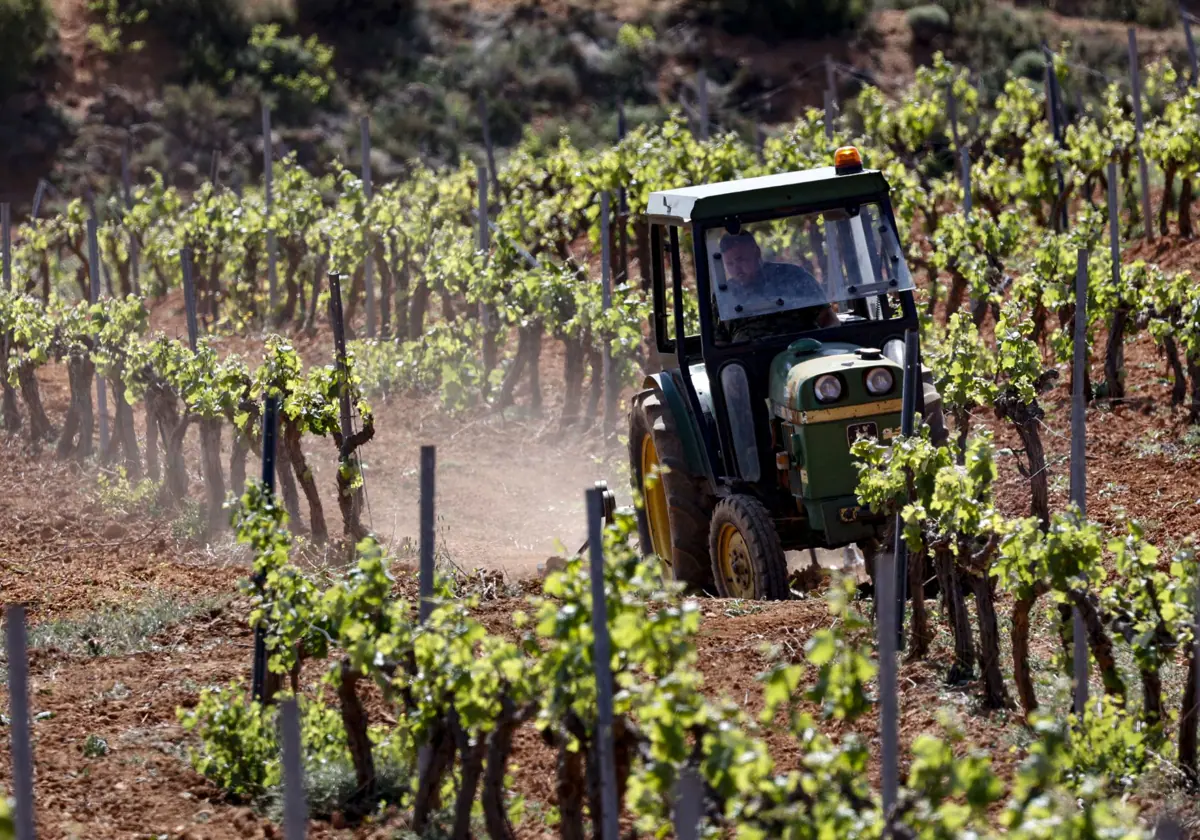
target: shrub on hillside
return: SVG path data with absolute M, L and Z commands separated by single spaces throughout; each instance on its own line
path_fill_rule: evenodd
M 45 0 L 0 0 L 0 48 L 5 58 L 0 64 L 0 97 L 6 97 L 28 86 L 33 72 L 50 57 L 54 42 L 54 32 L 51 13 Z
M 1094 18 L 1132 23 L 1158 28 L 1174 27 L 1179 23 L 1177 0 L 1018 0 L 1017 5 L 1050 10 L 1066 16 Z
M 1026 50 L 1016 57 L 1010 67 L 1010 72 L 1016 77 L 1039 81 L 1044 80 L 1046 63 L 1045 58 L 1040 50 Z
M 261 20 L 261 14 L 250 15 L 250 5 L 243 0 L 119 0 L 129 11 L 146 13 L 147 22 L 171 44 L 183 53 L 182 69 L 185 79 L 224 84 L 229 82 L 229 63 L 249 41 L 253 23 Z M 269 6 L 283 10 L 282 6 Z
M 299 123 L 310 118 L 315 107 L 330 104 L 336 79 L 332 64 L 334 52 L 315 35 L 304 39 L 297 35 L 283 36 L 278 24 L 261 24 L 254 27 L 248 45 L 239 55 L 237 65 L 245 75 L 256 78 L 263 88 L 277 96 L 276 109 L 285 122 Z
M 871 7 L 871 0 L 775 0 L 771 3 L 760 0 L 693 0 L 688 5 L 695 19 L 740 34 L 751 34 L 767 40 L 795 37 L 814 39 L 842 33 L 860 27 L 866 19 Z
M 906 19 L 914 38 L 917 42 L 927 46 L 932 43 L 935 38 L 950 31 L 952 27 L 950 15 L 944 8 L 935 4 L 928 4 L 914 7 L 907 12 Z

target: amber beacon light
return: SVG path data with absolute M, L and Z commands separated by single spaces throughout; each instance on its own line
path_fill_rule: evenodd
M 859 150 L 853 146 L 847 146 L 836 149 L 834 157 L 834 164 L 836 173 L 840 175 L 861 172 L 863 168 L 862 160 Z

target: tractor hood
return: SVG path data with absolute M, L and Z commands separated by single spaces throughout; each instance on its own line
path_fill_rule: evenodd
M 900 412 L 902 368 L 878 350 L 840 342 L 821 343 L 813 339 L 800 339 L 774 358 L 770 374 L 769 393 L 772 415 L 795 426 L 804 426 Z M 891 372 L 892 386 L 885 393 L 871 394 L 867 386 L 867 375 L 876 368 L 884 368 Z M 837 397 L 823 402 L 817 395 L 816 383 L 824 375 L 832 375 L 840 387 Z
M 861 436 L 888 442 L 900 432 L 902 369 L 878 350 L 845 343 L 820 343 L 812 339 L 800 339 L 773 360 L 769 383 L 770 409 L 780 444 L 787 457 L 787 481 L 792 494 L 805 509 L 812 529 L 824 532 L 830 545 L 840 545 L 874 534 L 875 523 L 861 520 L 862 512 L 855 499 L 859 475 L 849 448 Z M 868 375 L 881 367 L 891 373 L 891 388 L 879 388 L 887 378 L 875 375 L 875 395 L 867 387 Z M 825 400 L 818 399 L 818 382 Z

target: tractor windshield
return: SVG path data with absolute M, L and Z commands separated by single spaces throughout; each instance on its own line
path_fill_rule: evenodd
M 855 207 L 833 209 L 776 219 L 708 229 L 705 235 L 719 340 L 735 341 L 808 331 L 855 320 L 888 318 L 888 296 L 914 287 L 892 226 L 877 203 L 864 203 Z

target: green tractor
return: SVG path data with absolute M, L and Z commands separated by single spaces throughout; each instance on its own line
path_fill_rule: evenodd
M 789 597 L 786 551 L 859 545 L 870 559 L 885 535 L 887 522 L 856 501 L 857 472 L 849 448 L 861 435 L 887 441 L 901 433 L 905 374 L 911 377 L 908 423 L 917 411 L 930 420 L 934 436 L 942 438 L 940 399 L 924 374 L 918 387 L 917 309 L 885 178 L 879 171 L 864 169 L 857 148 L 839 148 L 832 167 L 652 193 L 648 204 L 653 294 L 653 345 L 659 360 L 631 403 L 629 440 L 632 483 L 642 502 L 637 513 L 642 552 L 657 555 L 673 578 L 721 597 L 771 600 Z

